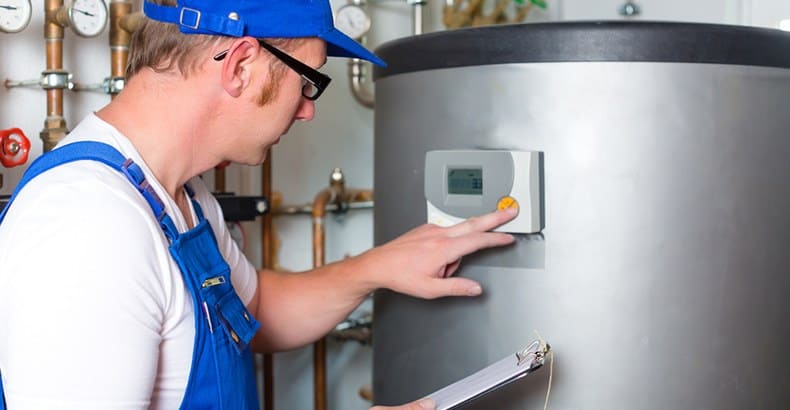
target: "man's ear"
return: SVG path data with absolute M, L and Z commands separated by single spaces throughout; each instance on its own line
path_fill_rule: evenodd
M 243 37 L 234 41 L 230 46 L 222 60 L 221 81 L 223 89 L 230 95 L 234 97 L 239 97 L 251 81 L 252 69 L 252 64 L 260 55 L 257 40 L 251 37 Z

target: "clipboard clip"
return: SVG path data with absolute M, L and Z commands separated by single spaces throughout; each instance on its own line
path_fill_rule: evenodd
M 521 366 L 527 364 L 530 369 L 542 366 L 545 360 L 546 356 L 550 350 L 550 345 L 537 340 L 536 340 L 524 349 L 515 353 L 515 355 L 517 362 L 516 366 Z
M 541 340 L 536 340 L 525 348 L 514 353 L 509 354 L 500 360 L 466 377 L 428 395 L 436 401 L 436 410 L 446 410 L 453 409 L 462 404 L 486 394 L 525 376 L 542 366 L 550 349 L 549 345 Z

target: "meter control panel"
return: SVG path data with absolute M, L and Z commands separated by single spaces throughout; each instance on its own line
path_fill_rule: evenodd
M 451 226 L 469 218 L 505 208 L 516 208 L 519 212 L 515 219 L 496 229 L 495 231 L 513 233 L 539 233 L 545 226 L 543 163 L 543 153 L 535 151 L 479 150 L 438 150 L 427 152 L 425 166 L 425 191 L 428 222 L 441 226 Z

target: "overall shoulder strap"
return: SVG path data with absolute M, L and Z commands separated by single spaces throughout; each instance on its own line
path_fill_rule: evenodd
M 0 215 L 0 224 L 17 195 L 29 181 L 48 170 L 63 164 L 83 160 L 91 160 L 103 163 L 124 174 L 143 196 L 148 203 L 168 238 L 172 240 L 178 234 L 174 224 L 165 211 L 164 204 L 156 193 L 146 180 L 142 169 L 130 159 L 125 158 L 118 150 L 108 144 L 92 141 L 83 141 L 64 145 L 37 158 L 29 167 L 16 187 L 5 208 Z

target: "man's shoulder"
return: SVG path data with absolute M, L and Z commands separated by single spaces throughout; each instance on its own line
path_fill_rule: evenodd
M 96 161 L 77 161 L 52 168 L 30 180 L 20 191 L 11 205 L 3 223 L 3 230 L 16 226 L 15 231 L 24 230 L 39 223 L 49 223 L 72 229 L 83 227 L 89 229 L 93 227 L 109 234 L 118 229 L 139 228 L 140 220 L 153 219 L 152 211 L 142 196 L 120 172 Z M 130 219 L 136 222 L 130 223 Z

